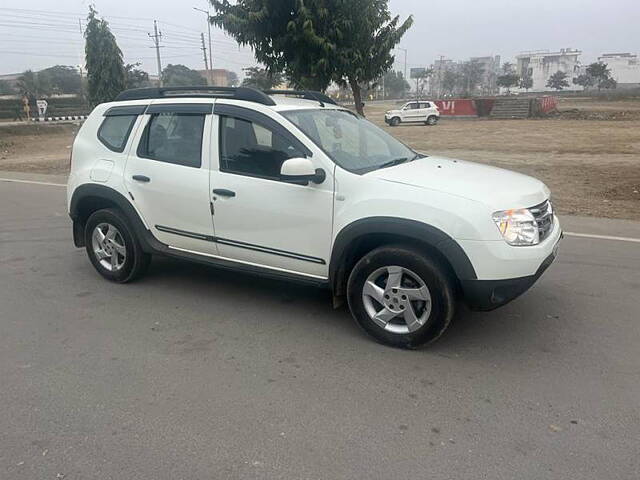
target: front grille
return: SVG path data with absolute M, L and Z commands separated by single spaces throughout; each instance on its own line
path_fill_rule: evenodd
M 549 236 L 553 230 L 554 224 L 554 216 L 553 207 L 551 201 L 549 200 L 528 209 L 535 218 L 538 225 L 540 239 L 540 243 Z

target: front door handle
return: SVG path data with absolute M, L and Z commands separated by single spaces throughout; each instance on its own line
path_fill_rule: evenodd
M 230 190 L 224 189 L 214 189 L 212 194 L 217 195 L 223 197 L 227 197 L 231 198 L 236 196 L 236 193 Z
M 143 175 L 134 175 L 132 176 L 133 180 L 144 183 L 148 183 L 152 180 L 148 177 Z

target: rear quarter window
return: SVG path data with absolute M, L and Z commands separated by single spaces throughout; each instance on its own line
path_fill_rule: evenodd
M 123 115 L 119 116 L 106 116 L 98 131 L 98 138 L 102 144 L 112 151 L 122 153 L 123 152 L 134 124 L 137 118 L 137 115 Z

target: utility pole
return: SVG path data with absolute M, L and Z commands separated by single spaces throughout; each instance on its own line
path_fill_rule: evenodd
M 162 68 L 160 52 L 160 41 L 162 37 L 162 33 L 158 31 L 157 22 L 158 21 L 154 20 L 154 35 L 149 34 L 148 33 L 149 37 L 153 39 L 155 45 L 157 62 L 158 76 L 158 86 L 161 87 L 163 86 L 162 75 Z
M 204 62 L 205 66 L 205 70 L 209 71 L 209 68 L 207 54 L 207 48 L 205 45 L 204 33 L 201 33 L 201 42 L 202 46 L 201 49 L 203 52 Z
M 206 14 L 207 16 L 208 43 L 209 45 L 209 62 L 210 68 L 209 72 L 210 82 L 213 86 L 213 55 L 212 57 L 213 49 L 212 41 L 211 22 L 211 16 L 209 10 L 205 10 L 195 7 L 193 7 L 194 10 L 199 11 Z
M 407 81 L 407 74 L 408 74 L 407 70 L 407 66 L 408 50 L 404 48 L 398 47 L 397 48 L 396 46 L 397 50 L 404 51 L 404 80 Z
M 438 85 L 437 96 L 439 99 L 442 95 L 442 79 L 443 81 L 442 75 L 443 63 L 444 59 L 444 55 L 440 55 L 440 59 L 438 71 Z

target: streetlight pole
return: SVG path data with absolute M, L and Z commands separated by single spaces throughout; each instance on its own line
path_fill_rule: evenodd
M 211 84 L 213 84 L 213 58 L 212 54 L 213 50 L 212 45 L 211 19 L 210 11 L 201 9 L 196 7 L 192 7 L 197 11 L 204 12 L 207 16 L 208 37 L 209 51 L 209 76 Z

